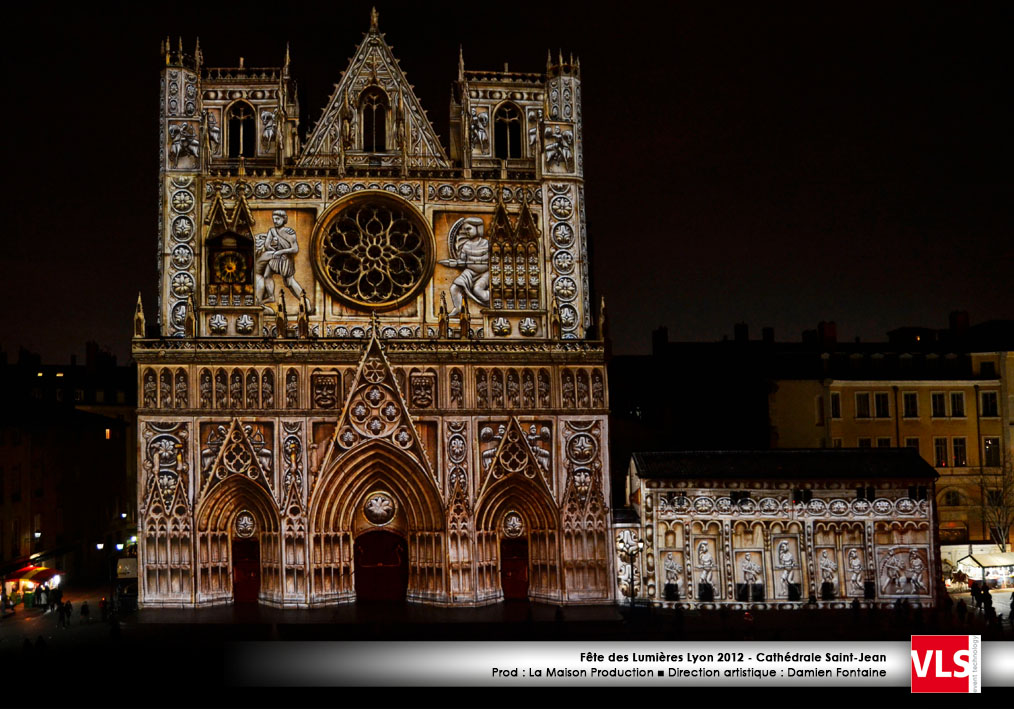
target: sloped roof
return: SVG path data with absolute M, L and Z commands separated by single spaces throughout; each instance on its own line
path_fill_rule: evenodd
M 889 449 L 789 449 L 742 451 L 687 451 L 634 453 L 633 457 L 639 476 L 646 479 L 701 478 L 705 477 L 810 479 L 817 478 L 863 479 L 878 478 L 916 478 L 935 479 L 939 475 L 914 449 L 893 448 Z

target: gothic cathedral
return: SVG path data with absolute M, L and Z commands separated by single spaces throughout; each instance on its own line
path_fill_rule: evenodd
M 159 282 L 158 327 L 148 329 L 140 300 L 135 317 L 133 353 L 139 365 L 139 582 L 143 606 L 192 606 L 251 601 L 285 607 L 309 607 L 383 598 L 470 607 L 516 597 L 555 603 L 611 603 L 617 595 L 610 532 L 607 387 L 600 325 L 591 306 L 585 223 L 579 64 L 551 58 L 543 74 L 458 69 L 452 92 L 449 145 L 442 145 L 378 26 L 376 14 L 316 125 L 299 138 L 299 108 L 288 61 L 276 68 L 206 68 L 199 47 L 192 57 L 166 45 L 160 85 Z

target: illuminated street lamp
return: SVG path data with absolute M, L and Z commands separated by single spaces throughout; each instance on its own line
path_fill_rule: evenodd
M 100 551 L 102 551 L 104 548 L 104 543 L 103 543 L 99 542 L 101 543 L 96 543 L 96 549 Z
M 35 530 L 34 533 L 34 538 L 37 540 L 41 538 L 42 534 L 41 530 Z
M 114 546 L 116 546 L 117 551 L 122 551 L 124 547 L 124 544 L 122 543 L 118 543 Z

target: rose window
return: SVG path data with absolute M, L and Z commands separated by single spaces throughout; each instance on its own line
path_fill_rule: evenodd
M 341 203 L 315 232 L 313 248 L 314 264 L 320 281 L 337 298 L 354 307 L 384 310 L 399 307 L 416 296 L 433 271 L 433 238 L 428 227 L 414 207 L 396 197 L 371 192 L 358 194 Z

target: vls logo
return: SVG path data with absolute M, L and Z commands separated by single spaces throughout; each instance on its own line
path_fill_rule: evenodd
M 912 693 L 981 693 L 981 643 L 979 635 L 920 635 L 911 637 L 911 654 L 912 660 L 911 683 Z

